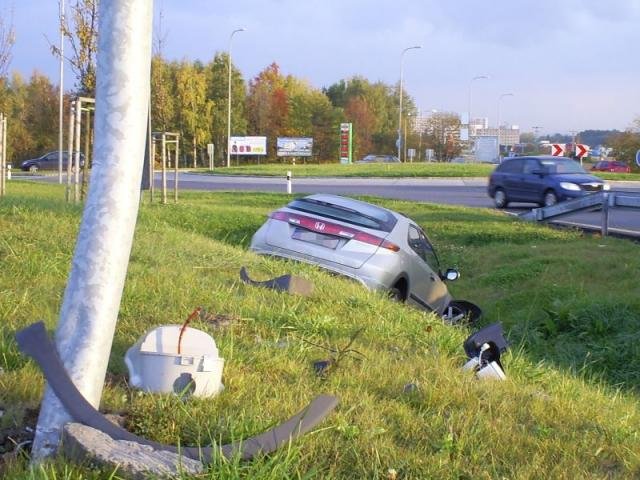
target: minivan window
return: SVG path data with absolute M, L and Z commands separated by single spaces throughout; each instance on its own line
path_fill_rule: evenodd
M 531 174 L 532 173 L 536 170 L 540 170 L 540 165 L 538 161 L 533 159 L 527 159 L 524 164 L 524 166 L 523 173 L 527 174 Z
M 341 206 L 308 198 L 301 198 L 290 202 L 287 206 L 292 209 L 309 213 L 320 215 L 347 223 L 364 227 L 390 232 L 397 223 L 396 217 L 386 210 L 368 205 L 367 212 L 365 213 Z
M 523 161 L 520 159 L 516 160 L 509 160 L 504 162 L 498 167 L 497 171 L 504 173 L 521 173 L 522 171 Z
M 587 173 L 581 166 L 580 164 L 572 160 L 568 159 L 554 159 L 552 160 L 542 160 L 542 164 L 546 171 L 551 174 L 583 174 Z

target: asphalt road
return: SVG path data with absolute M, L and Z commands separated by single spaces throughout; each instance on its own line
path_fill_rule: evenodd
M 406 200 L 484 208 L 494 208 L 492 200 L 486 193 L 486 179 L 453 179 L 363 178 L 293 178 L 292 183 L 292 191 L 298 193 L 328 193 L 344 195 L 367 195 Z M 259 191 L 286 192 L 286 178 L 209 175 L 190 173 L 179 173 L 179 189 L 213 190 L 226 191 Z M 611 209 L 609 219 L 609 232 L 640 237 L 640 210 Z M 555 223 L 600 229 L 602 218 L 601 212 L 581 212 L 563 217 Z M 640 193 L 640 182 L 610 182 L 615 190 Z M 535 206 L 528 204 L 511 204 L 506 211 L 515 214 L 526 212 Z M 168 189 L 173 187 L 173 173 L 167 175 Z M 155 183 L 158 188 L 162 185 L 158 174 Z
M 441 179 L 409 178 L 323 178 L 292 178 L 292 189 L 293 193 L 328 193 L 344 195 L 367 195 L 406 200 L 484 208 L 493 208 L 493 203 L 486 193 L 486 179 L 471 178 L 467 179 L 445 178 Z M 179 176 L 179 189 L 230 191 L 255 191 L 286 192 L 286 178 L 211 175 L 181 172 Z M 640 211 L 636 210 L 610 209 L 609 226 L 610 232 L 640 237 Z M 555 223 L 582 225 L 594 229 L 600 229 L 602 216 L 600 212 L 582 212 L 563 217 Z M 640 193 L 640 182 L 610 182 L 614 190 Z M 514 214 L 525 212 L 535 206 L 526 204 L 511 204 L 507 211 Z M 57 176 L 37 177 L 39 181 L 56 182 Z M 173 188 L 173 172 L 167 172 L 168 189 Z M 161 174 L 156 172 L 155 185 L 158 191 L 161 187 Z

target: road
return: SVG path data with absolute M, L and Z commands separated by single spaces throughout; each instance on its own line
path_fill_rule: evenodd
M 486 193 L 487 179 L 453 179 L 368 178 L 293 178 L 291 191 L 299 193 L 328 193 L 344 195 L 368 195 L 407 200 L 474 207 L 493 208 L 493 203 Z M 286 192 L 286 182 L 285 178 L 210 175 L 190 173 L 180 173 L 179 178 L 179 189 L 234 191 L 257 191 Z M 640 237 L 640 211 L 634 210 L 610 209 L 609 225 L 610 233 L 615 233 Z M 601 212 L 582 212 L 566 216 L 554 223 L 581 226 L 599 230 L 601 223 Z M 610 182 L 615 190 L 640 193 L 640 182 Z M 531 210 L 532 204 L 513 204 L 505 211 L 516 214 Z M 173 184 L 173 173 L 166 177 L 170 189 Z M 161 176 L 156 175 L 156 184 L 159 189 Z
M 292 189 L 294 193 L 328 193 L 344 195 L 367 195 L 406 200 L 484 208 L 493 208 L 492 200 L 487 196 L 486 189 L 487 180 L 480 178 L 459 179 L 455 178 L 325 178 L 301 178 L 292 179 Z M 286 178 L 212 175 L 181 172 L 179 176 L 179 189 L 197 190 L 286 192 Z M 640 237 L 640 211 L 632 210 L 612 209 L 609 218 L 610 232 Z M 555 223 L 574 224 L 599 230 L 602 216 L 599 212 L 582 212 L 565 217 Z M 614 190 L 640 193 L 640 182 L 610 182 Z M 533 205 L 521 204 L 513 204 L 506 210 L 515 215 L 529 210 Z M 173 172 L 167 172 L 168 189 L 172 189 L 174 182 Z M 161 174 L 156 172 L 155 185 L 158 190 L 161 186 Z M 57 177 L 37 177 L 41 181 L 56 182 Z

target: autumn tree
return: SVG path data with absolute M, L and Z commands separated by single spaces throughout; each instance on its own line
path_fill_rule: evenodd
M 458 133 L 460 126 L 460 119 L 457 114 L 449 112 L 435 112 L 428 118 L 423 133 L 423 146 L 434 150 L 435 156 L 438 161 L 448 161 L 460 154 L 461 148 Z
M 178 67 L 176 73 L 176 101 L 181 107 L 178 111 L 178 121 L 182 137 L 190 140 L 192 149 L 193 161 L 193 167 L 197 167 L 197 149 L 211 137 L 211 122 L 214 102 L 207 98 L 207 86 L 206 77 L 202 65 L 196 63 L 182 62 Z
M 155 131 L 171 131 L 175 126 L 175 113 L 176 107 L 174 95 L 175 91 L 175 68 L 163 60 L 160 56 L 157 55 L 152 58 L 151 67 L 151 107 L 152 129 Z
M 72 55 L 67 58 L 76 76 L 77 82 L 76 87 L 79 94 L 92 97 L 95 95 L 96 75 L 97 32 L 98 24 L 98 0 L 76 0 L 71 7 L 71 15 L 62 23 L 62 30 L 71 47 Z M 54 54 L 60 54 L 58 47 L 51 45 Z
M 289 107 L 286 80 L 281 74 L 277 63 L 272 63 L 249 82 L 249 91 L 247 99 L 247 114 L 249 133 L 255 135 L 266 135 L 269 149 L 275 156 L 276 136 L 286 134 L 285 128 L 288 123 Z
M 396 150 L 397 128 L 399 102 L 398 89 L 380 82 L 373 83 L 362 77 L 356 76 L 346 80 L 342 80 L 323 90 L 333 105 L 343 109 L 345 120 L 354 124 L 355 136 L 354 140 L 358 157 L 367 153 L 391 153 Z M 415 113 L 415 106 L 412 98 L 405 92 L 403 98 L 403 112 L 408 113 Z
M 285 89 L 287 94 L 289 108 L 287 121 L 280 133 L 281 136 L 310 137 L 314 139 L 314 154 L 323 159 L 336 159 L 338 144 L 338 126 L 342 118 L 339 110 L 332 105 L 326 95 L 320 90 L 313 87 L 307 82 L 288 75 L 285 79 Z

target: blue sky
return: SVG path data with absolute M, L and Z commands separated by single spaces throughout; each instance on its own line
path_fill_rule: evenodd
M 318 88 L 355 75 L 392 84 L 399 80 L 401 51 L 408 46 L 421 45 L 422 49 L 406 52 L 404 67 L 405 88 L 424 112 L 433 109 L 460 112 L 467 110 L 471 77 L 486 73 L 490 78 L 472 83 L 472 113 L 487 118 L 495 125 L 500 94 L 513 93 L 514 97 L 504 97 L 500 103 L 500 119 L 530 132 L 533 125 L 543 127 L 540 133 L 567 132 L 572 130 L 627 128 L 640 113 L 640 0 L 493 0 L 481 2 L 469 0 L 396 0 L 392 1 L 334 0 L 313 1 L 307 0 L 155 0 L 156 24 L 162 10 L 162 29 L 165 35 L 164 54 L 168 59 L 211 59 L 215 51 L 227 50 L 230 31 L 242 26 L 248 30 L 234 35 L 232 56 L 247 80 L 273 61 L 279 64 L 283 72 L 306 79 Z M 28 76 L 35 68 L 48 75 L 57 83 L 57 62 L 49 53 L 47 37 L 56 42 L 57 0 L 0 0 L 0 11 L 5 16 L 12 7 L 16 37 L 11 68 Z

